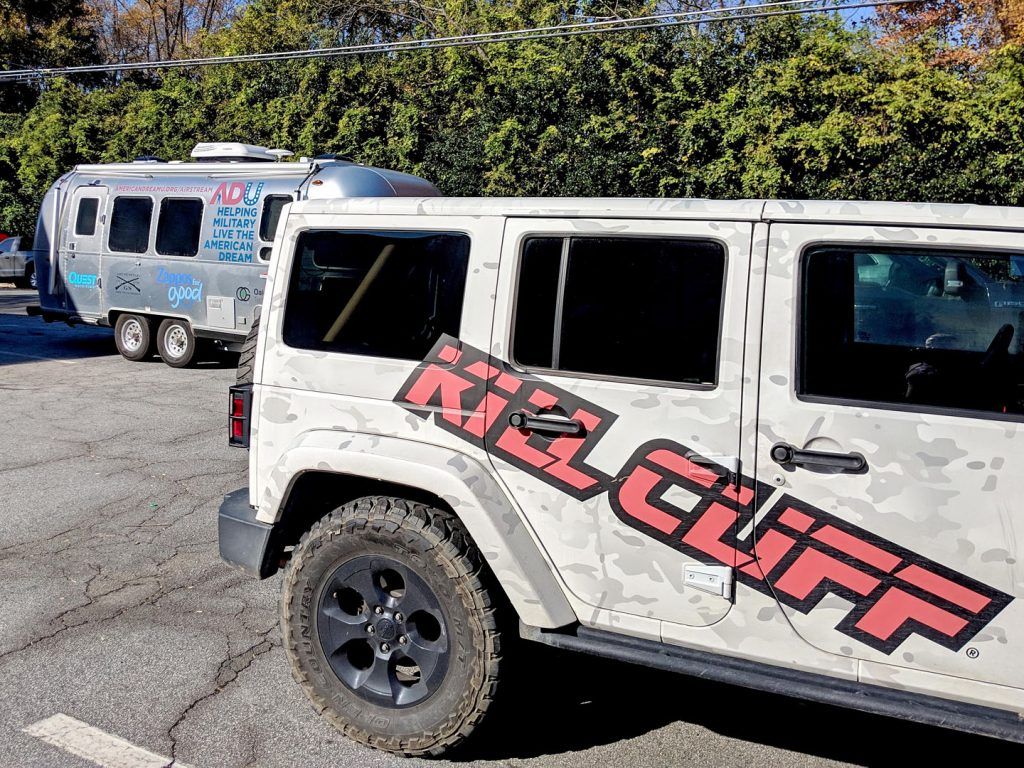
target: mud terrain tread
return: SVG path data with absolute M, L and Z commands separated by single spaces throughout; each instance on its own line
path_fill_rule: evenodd
M 236 384 L 253 384 L 254 372 L 254 366 L 259 328 L 259 315 L 256 315 L 243 342 L 236 371 Z
M 449 512 L 401 498 L 376 496 L 362 498 L 339 507 L 315 523 L 299 542 L 285 575 L 282 595 L 282 633 L 293 676 L 309 697 L 316 712 L 324 717 L 349 738 L 385 751 L 410 757 L 439 756 L 462 742 L 481 722 L 494 701 L 502 658 L 499 625 L 490 574 L 460 521 Z M 462 589 L 471 599 L 478 612 L 484 641 L 482 669 L 474 669 L 471 678 L 476 685 L 464 692 L 460 705 L 443 725 L 424 738 L 378 738 L 339 717 L 300 668 L 296 653 L 296 645 L 287 629 L 293 620 L 289 596 L 296 587 L 297 574 L 322 545 L 335 537 L 358 532 L 363 530 L 381 530 L 396 534 L 407 531 L 406 542 L 412 542 L 419 537 L 430 542 L 430 552 L 438 556 L 455 590 Z

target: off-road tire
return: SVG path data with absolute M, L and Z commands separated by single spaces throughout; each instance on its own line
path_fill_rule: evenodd
M 116 319 L 114 335 L 115 343 L 119 353 L 126 359 L 133 362 L 145 360 L 152 355 L 153 339 L 151 322 L 148 317 L 131 314 L 122 314 Z M 124 336 L 133 331 L 138 334 L 137 348 L 133 346 Z
M 160 324 L 157 332 L 156 339 L 158 352 L 164 363 L 171 367 L 178 368 L 185 368 L 190 366 L 195 358 L 197 347 L 197 341 L 188 321 L 175 318 L 166 318 Z M 168 334 L 174 333 L 176 328 L 180 329 L 182 336 L 175 336 L 179 340 L 183 339 L 184 350 L 179 356 L 168 350 Z
M 255 359 L 259 328 L 259 314 L 257 314 L 243 342 L 240 352 L 236 374 L 236 384 L 253 384 Z
M 407 756 L 438 756 L 460 743 L 480 724 L 497 694 L 503 635 L 499 629 L 499 588 L 491 585 L 491 575 L 460 521 L 448 512 L 420 503 L 392 497 L 365 497 L 342 506 L 317 522 L 302 538 L 294 552 L 284 581 L 282 599 L 282 636 L 293 674 L 319 713 L 351 739 L 374 748 Z M 333 672 L 319 641 L 317 618 L 321 593 L 343 563 L 364 555 L 392 558 L 421 578 L 439 599 L 447 624 L 451 660 L 443 679 L 427 699 L 403 708 L 380 706 L 360 697 Z

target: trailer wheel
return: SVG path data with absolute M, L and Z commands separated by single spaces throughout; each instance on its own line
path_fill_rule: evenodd
M 190 365 L 195 355 L 196 349 L 196 340 L 189 323 L 184 320 L 173 318 L 167 318 L 162 321 L 159 327 L 157 335 L 157 346 L 160 357 L 167 365 L 177 368 L 183 368 Z
M 118 317 L 115 326 L 115 342 L 118 350 L 125 359 L 132 361 L 140 361 L 152 355 L 152 334 L 150 318 L 132 314 L 123 314 Z

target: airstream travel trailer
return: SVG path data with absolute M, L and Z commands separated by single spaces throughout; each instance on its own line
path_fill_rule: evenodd
M 155 346 L 166 363 L 179 368 L 192 362 L 198 338 L 212 340 L 231 348 L 239 345 L 250 329 L 262 297 L 277 224 L 284 206 L 295 200 L 330 197 L 434 196 L 439 193 L 432 184 L 415 176 L 370 167 L 327 156 L 277 163 L 291 152 L 235 143 L 200 143 L 192 152 L 193 162 L 167 162 L 147 156 L 130 163 L 81 165 L 59 179 L 45 195 L 39 215 L 33 250 L 40 298 L 40 313 L 46 320 L 113 326 L 118 349 L 129 361 L 150 357 Z

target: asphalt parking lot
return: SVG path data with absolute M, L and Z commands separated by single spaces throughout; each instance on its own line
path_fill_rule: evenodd
M 317 717 L 290 676 L 277 629 L 279 576 L 258 583 L 224 565 L 217 556 L 216 511 L 221 496 L 246 481 L 246 455 L 226 447 L 226 388 L 235 376 L 231 357 L 207 361 L 195 370 L 172 370 L 158 361 L 130 364 L 117 356 L 109 330 L 47 325 L 23 311 L 33 294 L 0 287 L 0 407 L 4 416 L 0 463 L 0 766 L 96 766 L 96 749 L 106 749 L 110 766 L 404 766 L 423 764 L 368 751 L 345 740 Z M 954 755 L 1020 766 L 1024 750 L 1007 744 L 716 685 L 641 668 L 536 649 L 530 655 L 532 693 L 511 705 L 457 762 L 482 766 L 781 766 L 888 765 L 907 761 L 947 763 Z M 91 739 L 92 753 L 53 736 L 51 725 L 77 721 L 78 745 Z

